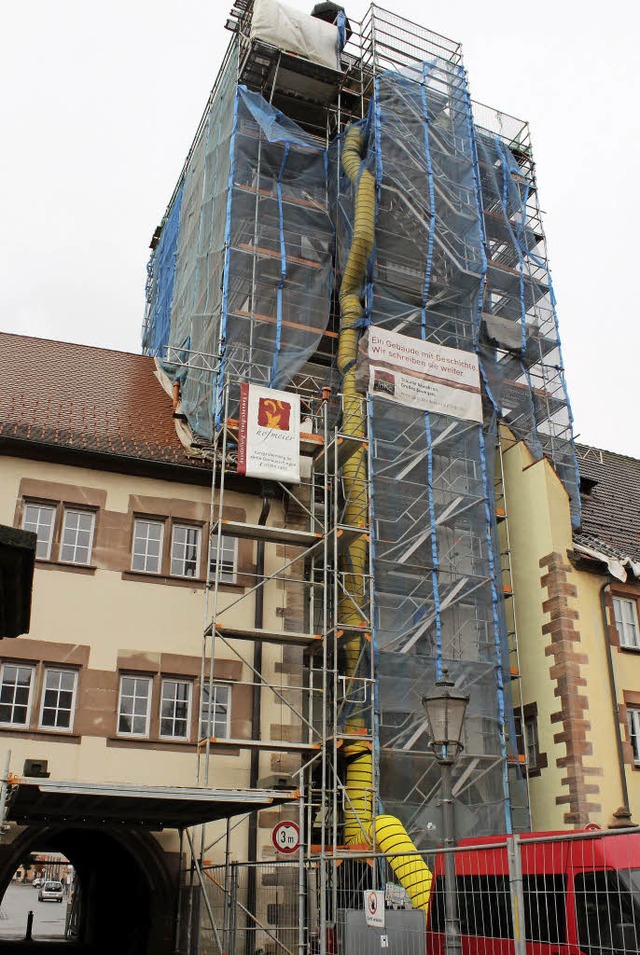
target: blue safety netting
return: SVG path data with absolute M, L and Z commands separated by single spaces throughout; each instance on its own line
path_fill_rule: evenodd
M 580 521 L 579 477 L 573 442 L 571 410 L 565 384 L 555 303 L 536 198 L 533 165 L 529 150 L 519 145 L 510 148 L 500 137 L 481 130 L 476 133 L 487 245 L 490 250 L 478 348 L 489 394 L 497 412 L 518 439 L 523 439 L 536 458 L 546 455 L 553 464 L 569 495 L 573 525 L 577 527 Z
M 182 409 L 195 433 L 209 440 L 213 435 L 223 381 L 233 381 L 235 390 L 242 378 L 281 388 L 316 350 L 328 323 L 331 303 L 333 230 L 327 207 L 326 149 L 259 95 L 235 84 L 237 64 L 232 56 L 208 112 L 177 197 L 169 213 L 152 263 L 151 316 L 144 346 L 149 353 L 160 355 L 169 343 L 174 363 L 163 363 L 169 374 L 181 380 Z
M 428 845 L 438 811 L 437 766 L 428 751 L 421 697 L 444 670 L 471 691 L 466 752 L 482 766 L 457 793 L 461 830 L 469 834 L 510 830 L 513 824 L 511 804 L 527 807 L 523 781 L 509 778 L 508 728 L 513 708 L 509 679 L 509 655 L 493 491 L 496 414 L 487 400 L 485 426 L 396 404 L 372 394 L 369 400 L 370 475 L 372 518 L 371 564 L 373 587 L 380 795 L 385 811 L 399 816 L 418 845 Z M 462 69 L 444 60 L 435 60 L 410 74 L 387 73 L 377 78 L 366 131 L 367 147 L 363 163 L 376 177 L 375 243 L 362 295 L 367 306 L 361 323 L 475 353 L 487 270 L 478 169 L 469 101 Z M 351 240 L 353 190 L 343 172 L 336 179 L 338 244 L 343 260 Z
M 144 353 L 156 356 L 164 356 L 170 339 L 171 327 L 171 315 L 176 267 L 177 245 L 183 189 L 183 183 L 180 183 L 169 211 L 156 248 L 150 262 L 150 276 L 147 319 L 142 342 Z
M 532 160 L 524 146 L 474 125 L 464 71 L 457 61 L 434 57 L 430 62 L 376 77 L 368 119 L 362 124 L 365 141 L 362 168 L 374 175 L 376 191 L 374 246 L 360 293 L 364 306 L 361 327 L 373 326 L 478 355 L 481 367 L 484 418 L 481 424 L 393 404 L 377 394 L 369 397 L 369 476 L 376 682 L 376 752 L 383 808 L 401 818 L 418 845 L 429 845 L 437 811 L 437 767 L 428 750 L 421 697 L 443 671 L 471 692 L 464 757 L 459 763 L 456 803 L 460 836 L 527 827 L 526 790 L 515 760 L 509 633 L 512 613 L 503 586 L 500 527 L 493 487 L 498 426 L 503 421 L 537 458 L 546 455 L 556 468 L 571 498 L 574 522 L 578 520 L 577 474 L 553 294 L 536 203 Z M 176 362 L 164 368 L 181 381 L 183 409 L 194 432 L 209 440 L 222 414 L 234 415 L 240 379 L 283 388 L 314 355 L 330 366 L 332 348 L 326 331 L 333 304 L 333 263 L 343 270 L 353 237 L 355 188 L 341 168 L 342 136 L 328 150 L 255 92 L 236 86 L 237 56 L 233 48 L 153 255 L 145 351 L 160 356 L 168 343 Z M 223 387 L 229 385 L 231 404 L 223 408 Z
M 259 95 L 240 86 L 236 97 L 229 199 L 221 317 L 221 338 L 228 346 L 222 356 L 222 375 L 236 382 L 246 374 L 272 387 L 283 387 L 316 351 L 327 326 L 331 307 L 333 228 L 328 211 L 326 180 L 327 153 L 324 147 Z

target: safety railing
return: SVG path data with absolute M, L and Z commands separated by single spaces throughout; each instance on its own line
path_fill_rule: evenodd
M 470 840 L 456 849 L 414 853 L 416 860 L 423 858 L 432 874 L 427 906 L 414 909 L 394 870 L 411 865 L 410 853 L 386 856 L 376 851 L 336 851 L 329 856 L 311 852 L 285 860 L 247 864 L 234 862 L 202 869 L 207 901 L 201 908 L 200 952 L 204 955 L 302 955 L 307 952 L 328 955 L 367 955 L 387 947 L 396 955 L 428 955 L 455 950 L 488 955 L 508 953 L 531 955 L 552 946 L 554 950 L 624 955 L 640 951 L 640 828 L 541 835 L 527 834 Z

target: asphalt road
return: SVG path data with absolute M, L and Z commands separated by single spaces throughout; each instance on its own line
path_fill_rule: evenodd
M 30 885 L 11 883 L 8 888 L 0 905 L 0 938 L 25 938 L 28 911 L 32 910 L 34 914 L 32 934 L 34 939 L 44 939 L 63 938 L 67 906 L 66 899 L 62 903 L 54 902 L 38 902 L 38 889 Z

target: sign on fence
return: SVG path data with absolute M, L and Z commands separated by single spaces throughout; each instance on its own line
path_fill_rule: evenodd
M 385 895 L 384 891 L 372 890 L 364 890 L 364 906 L 367 925 L 373 927 L 384 928 L 385 922 Z

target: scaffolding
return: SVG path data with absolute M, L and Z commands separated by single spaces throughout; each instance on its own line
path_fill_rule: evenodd
M 471 693 L 462 757 L 456 762 L 454 783 L 458 836 L 524 831 L 529 825 L 526 783 L 515 743 L 513 682 L 519 674 L 501 450 L 503 438 L 525 440 L 535 457 L 548 456 L 566 486 L 577 522 L 579 503 L 571 420 L 527 125 L 470 101 L 459 45 L 373 5 L 361 24 L 337 19 L 335 70 L 252 34 L 253 0 L 237 0 L 230 19 L 231 44 L 161 228 L 154 238 L 142 345 L 180 385 L 181 407 L 197 445 L 212 461 L 211 535 L 201 677 L 210 706 L 197 751 L 197 783 L 209 786 L 211 760 L 227 746 L 249 752 L 250 785 L 275 772 L 287 773 L 301 790 L 301 866 L 318 861 L 317 911 L 304 917 L 318 928 L 320 951 L 327 950 L 326 925 L 336 921 L 341 874 L 345 851 L 376 845 L 375 818 L 393 812 L 419 850 L 430 850 L 440 841 L 439 774 L 429 743 L 421 696 L 444 672 Z M 368 329 L 377 329 L 477 358 L 482 385 L 482 421 L 402 405 L 362 381 L 360 363 L 341 352 L 346 332 L 355 346 Z M 240 387 L 246 383 L 297 393 L 303 407 L 302 478 L 299 484 L 244 480 L 236 476 Z M 238 658 L 252 700 L 250 737 L 215 736 L 215 693 L 220 658 Z M 250 541 L 254 571 L 230 594 L 229 541 Z M 250 870 L 241 904 L 266 924 L 270 894 Z M 236 493 L 254 496 L 260 514 L 242 515 Z M 354 785 L 353 765 L 360 759 L 372 768 Z M 366 190 L 369 212 L 359 218 Z

